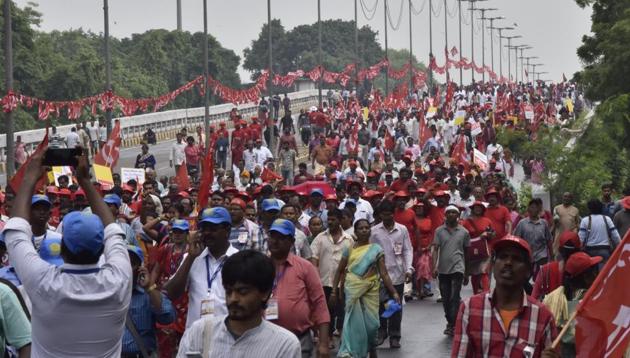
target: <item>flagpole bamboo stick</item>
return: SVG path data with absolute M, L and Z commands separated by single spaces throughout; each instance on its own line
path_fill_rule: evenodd
M 576 318 L 578 312 L 577 308 L 572 314 L 568 320 L 564 325 L 562 329 L 556 338 L 553 342 L 551 347 L 552 349 L 556 349 L 558 345 L 559 345 L 562 338 L 566 333 L 568 330 L 571 324 Z

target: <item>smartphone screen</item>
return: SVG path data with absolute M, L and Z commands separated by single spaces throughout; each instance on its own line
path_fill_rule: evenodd
M 44 158 L 43 165 L 50 166 L 70 166 L 74 167 L 79 166 L 75 156 L 80 156 L 82 153 L 82 147 L 76 147 L 74 148 L 47 148 Z

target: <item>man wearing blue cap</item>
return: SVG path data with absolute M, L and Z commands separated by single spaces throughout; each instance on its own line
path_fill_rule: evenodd
M 282 206 L 278 199 L 265 199 L 261 202 L 260 219 L 259 217 L 260 222 L 258 238 L 259 240 L 258 251 L 266 254 L 267 250 L 269 235 L 269 231 L 272 224 L 275 220 L 279 217 Z
M 61 235 L 55 231 L 47 229 L 51 214 L 52 203 L 46 195 L 40 194 L 31 196 L 30 217 L 29 223 L 31 224 L 31 230 L 33 234 L 33 242 L 36 249 L 39 249 L 41 242 L 48 237 L 52 238 L 61 239 Z
M 171 300 L 175 300 L 182 296 L 187 289 L 189 301 L 186 326 L 189 327 L 195 321 L 203 316 L 227 316 L 227 310 L 224 290 L 221 277 L 221 271 L 226 259 L 239 251 L 228 242 L 232 226 L 232 221 L 229 212 L 224 207 L 205 208 L 201 213 L 198 220 L 199 226 L 199 231 L 189 246 L 188 254 L 173 277 L 163 287 Z
M 156 352 L 157 347 L 156 336 L 156 323 L 165 325 L 173 322 L 176 317 L 176 312 L 170 300 L 162 293 L 158 289 L 147 269 L 143 264 L 144 260 L 144 255 L 140 247 L 128 245 L 128 249 L 133 275 L 133 283 L 132 296 L 127 317 L 126 328 L 123 337 L 123 345 L 121 358 L 144 358 Z
M 103 199 L 111 211 L 117 222 L 125 234 L 125 239 L 129 245 L 138 246 L 138 242 L 135 235 L 134 231 L 128 223 L 123 220 L 119 219 L 120 208 L 122 204 L 122 199 L 116 194 L 106 194 Z
M 311 357 L 314 347 L 311 333 L 311 329 L 317 329 L 319 333 L 319 341 L 317 349 L 318 357 L 328 357 L 329 351 L 329 329 L 330 317 L 319 275 L 316 268 L 308 261 L 291 253 L 295 240 L 295 226 L 290 220 L 278 219 L 273 222 L 269 231 L 270 236 L 268 246 L 271 258 L 276 268 L 276 277 L 267 313 L 267 319 L 292 332 L 300 339 L 303 357 Z
M 31 217 L 30 202 L 33 190 L 37 182 L 45 172 L 42 153 L 36 153 L 31 158 L 14 202 L 11 218 L 5 228 L 5 238 L 8 251 L 16 270 L 32 303 L 32 356 L 40 357 L 119 357 L 126 313 L 131 299 L 132 272 L 123 233 L 110 211 L 90 181 L 89 165 L 85 154 L 78 158 L 79 165 L 76 169 L 76 176 L 90 203 L 93 214 L 74 212 L 68 214 L 63 218 L 64 231 L 61 243 L 61 255 L 65 263 L 59 267 L 49 264 L 40 258 L 32 243 L 32 232 L 28 221 Z M 99 267 L 99 260 L 103 255 L 103 264 Z
M 305 212 L 310 218 L 316 216 L 321 218 L 324 224 L 326 228 L 327 225 L 327 211 L 324 206 L 322 209 L 322 203 L 324 196 L 322 189 L 316 188 L 311 190 L 310 196 L 309 205 Z

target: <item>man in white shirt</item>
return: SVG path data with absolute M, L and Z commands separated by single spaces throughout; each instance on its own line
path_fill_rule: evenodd
M 91 145 L 91 151 L 92 155 L 95 155 L 100 147 L 99 144 L 99 125 L 98 121 L 93 120 L 92 119 L 91 124 L 88 128 L 88 133 L 90 137 Z
M 121 230 L 107 206 L 90 181 L 89 166 L 86 153 L 80 158 L 76 173 L 79 184 L 85 192 L 94 214 L 75 212 L 66 215 L 63 221 L 65 229 L 61 243 L 61 255 L 65 263 L 57 267 L 42 260 L 32 244 L 32 233 L 29 223 L 31 195 L 36 184 L 45 172 L 42 152 L 34 155 L 26 171 L 12 208 L 12 217 L 4 228 L 5 240 L 11 261 L 32 303 L 32 357 L 119 357 L 126 314 L 131 298 L 132 272 L 126 244 Z M 103 263 L 99 266 L 101 255 Z
M 189 246 L 188 253 L 174 276 L 165 284 L 164 289 L 170 299 L 177 299 L 187 291 L 189 300 L 186 326 L 190 327 L 193 322 L 204 316 L 212 316 L 219 317 L 227 315 L 225 290 L 222 283 L 222 276 L 221 271 L 228 257 L 239 251 L 229 243 L 232 221 L 229 213 L 224 207 L 214 207 L 203 210 L 200 216 L 199 231 L 193 242 Z
M 256 166 L 258 161 L 257 157 L 257 153 L 254 151 L 253 146 L 251 141 L 246 142 L 246 147 L 243 153 L 243 158 L 245 165 L 245 169 L 250 172 L 250 173 L 254 171 L 255 166 Z
M 71 127 L 71 131 L 67 134 L 65 140 L 67 148 L 74 148 L 78 145 L 80 140 L 79 136 L 76 131 L 76 130 L 75 126 Z
M 367 219 L 370 223 L 374 222 L 373 209 L 370 203 L 359 196 L 362 190 L 362 186 L 361 182 L 355 182 L 348 183 L 348 197 L 339 207 L 339 209 L 344 209 L 346 202 L 351 201 L 356 204 L 355 220 L 362 219 Z
M 173 145 L 170 154 L 169 160 L 171 168 L 175 167 L 175 173 L 177 173 L 180 167 L 185 161 L 186 156 L 185 155 L 185 148 L 187 144 L 183 141 L 184 135 L 181 133 L 177 133 L 176 137 L 176 141 Z
M 262 141 L 261 139 L 257 139 L 255 144 L 254 153 L 256 153 L 256 164 L 260 166 L 262 168 L 264 168 L 266 163 L 268 159 L 272 159 L 273 158 L 273 154 L 271 152 L 267 147 L 262 145 Z

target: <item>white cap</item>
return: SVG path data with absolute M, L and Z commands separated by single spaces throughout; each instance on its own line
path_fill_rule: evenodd
M 459 208 L 454 205 L 450 205 L 446 207 L 445 212 L 445 213 L 451 211 L 456 211 L 457 213 L 461 213 L 460 212 Z

